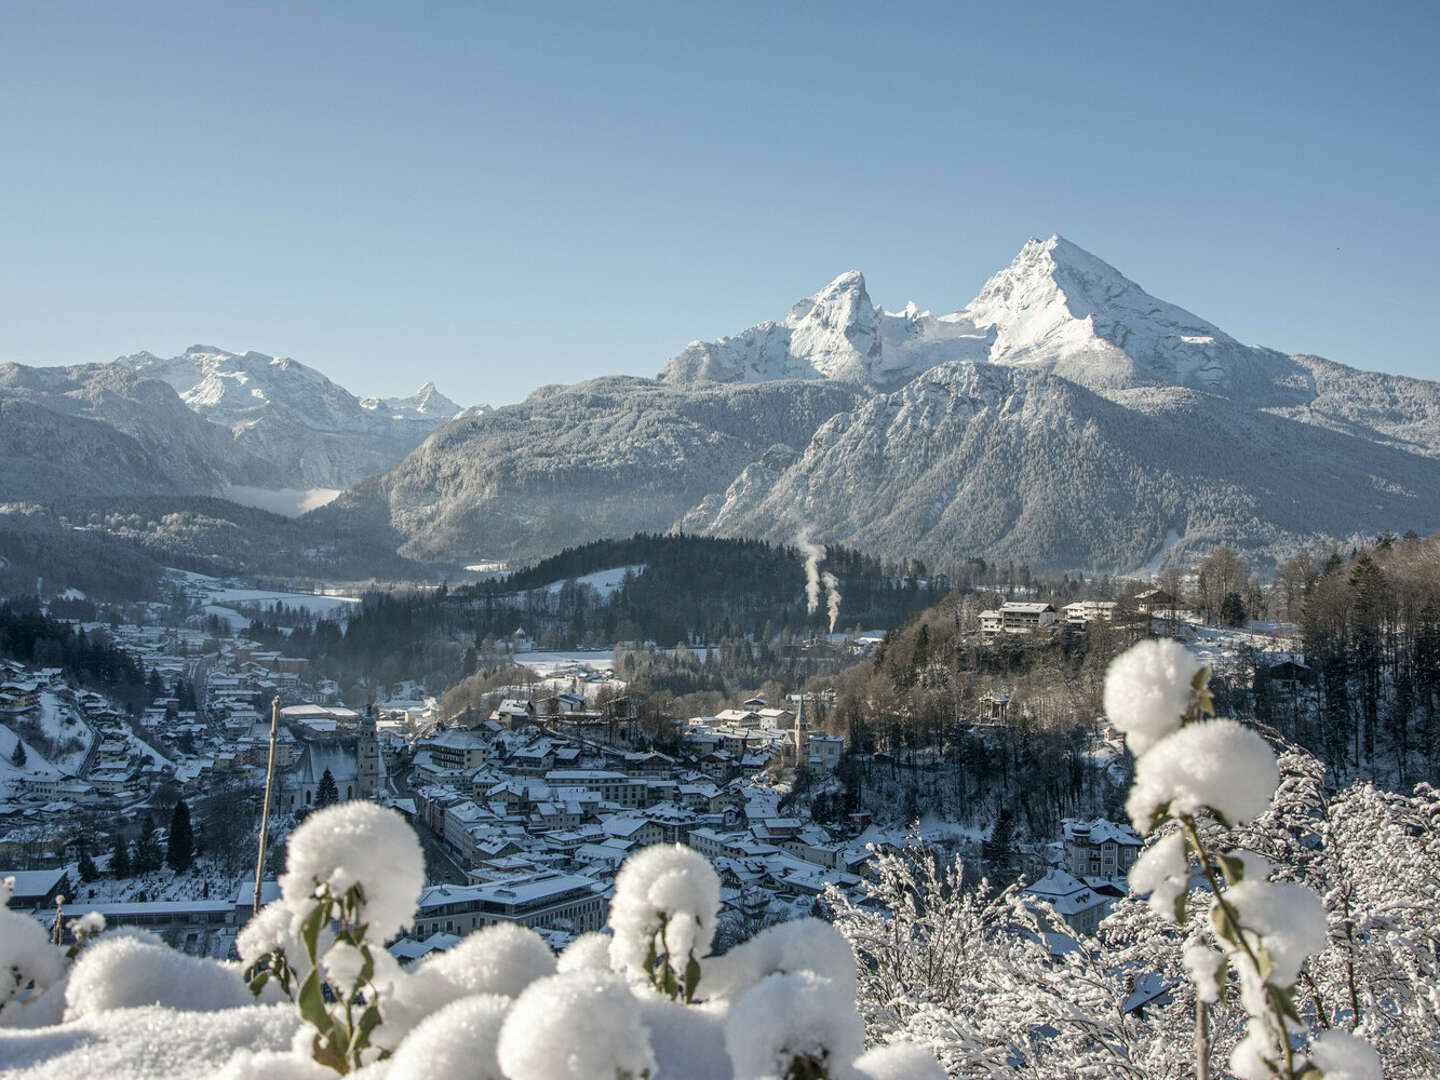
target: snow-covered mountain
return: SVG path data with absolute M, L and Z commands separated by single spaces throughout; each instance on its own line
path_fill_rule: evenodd
M 345 489 L 394 465 L 433 431 L 462 411 L 428 382 L 409 398 L 359 398 L 314 369 L 291 359 L 255 353 L 236 354 L 197 344 L 178 357 L 162 358 L 143 352 L 120 358 L 118 362 L 139 374 L 163 380 L 200 416 L 229 430 L 238 446 L 275 466 L 277 487 Z
M 95 364 L 45 369 L 8 363 L 0 366 L 0 496 L 49 499 L 68 495 L 210 493 L 235 485 L 264 484 L 272 471 L 267 464 L 237 445 L 229 433 L 195 414 L 168 385 L 117 364 Z
M 938 317 L 911 304 L 896 314 L 873 305 L 861 273 L 849 271 L 791 308 L 788 316 L 713 342 L 692 342 L 652 380 L 613 379 L 539 391 L 523 404 L 460 420 L 432 436 L 404 462 L 320 511 L 390 530 L 407 555 L 435 558 L 528 557 L 600 536 L 670 526 L 696 532 L 790 540 L 805 526 L 821 541 L 844 541 L 877 553 L 924 557 L 942 566 L 974 555 L 1025 560 L 1038 567 L 1131 569 L 1162 556 L 1173 560 L 1228 543 L 1263 563 L 1325 540 L 1440 529 L 1440 384 L 1358 371 L 1329 361 L 1240 343 L 1210 322 L 1148 294 L 1114 268 L 1059 236 L 1032 241 L 963 308 Z
M 693 385 L 700 382 L 760 382 L 787 379 L 830 379 L 863 387 L 894 387 L 936 363 L 951 359 L 985 359 L 990 341 L 989 336 L 953 316 L 940 320 L 911 306 L 897 314 L 887 313 L 871 303 L 862 273 L 849 270 L 814 295 L 795 302 L 783 324 L 764 322 L 737 335 L 712 342 L 692 342 L 659 373 L 660 382 L 677 385 Z

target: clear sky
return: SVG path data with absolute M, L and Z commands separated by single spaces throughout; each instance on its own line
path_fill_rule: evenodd
M 428 378 L 461 404 L 514 402 L 538 385 L 613 373 L 653 374 L 691 339 L 717 337 L 773 317 L 847 268 L 864 270 L 873 300 L 893 310 L 911 299 L 938 312 L 958 309 L 1033 236 L 1061 232 L 1149 289 L 1248 341 L 1373 369 L 1440 379 L 1435 260 L 1440 223 L 1440 3 L 1087 4 L 595 3 L 556 4 L 76 3 L 8 0 L 0 20 L 0 360 L 43 365 L 105 360 L 141 349 L 172 356 L 194 342 L 294 356 L 358 393 L 407 394 Z

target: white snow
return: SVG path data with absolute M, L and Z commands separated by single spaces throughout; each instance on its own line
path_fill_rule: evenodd
M 1235 908 L 1243 926 L 1255 933 L 1269 956 L 1272 968 L 1265 981 L 1283 987 L 1293 984 L 1306 957 L 1324 948 L 1328 932 L 1328 919 L 1323 903 L 1314 892 L 1301 886 L 1248 878 L 1224 890 L 1225 899 Z
M 1310 1043 L 1311 1060 L 1322 1072 L 1326 1080 L 1380 1080 L 1382 1073 L 1381 1061 L 1375 1050 L 1367 1043 L 1344 1031 L 1332 1029 L 1321 1034 Z
M 734 1063 L 735 1080 L 782 1080 L 796 1056 L 806 1055 L 826 1064 L 829 1077 L 836 1080 L 852 1075 L 849 1064 L 864 1050 L 864 1027 L 854 1008 L 854 999 L 832 981 L 807 970 L 784 974 L 772 974 L 739 996 L 731 1007 L 726 1030 L 726 1046 Z
M 430 1080 L 437 1077 L 466 1077 L 472 1080 L 506 1080 L 498 1061 L 497 1050 L 501 1028 L 513 1003 L 509 997 L 490 994 L 478 994 L 460 999 L 432 1014 L 411 1032 L 391 1059 L 387 1080 Z
M 1201 664 L 1183 645 L 1168 639 L 1141 641 L 1113 661 L 1107 674 L 1103 698 L 1106 716 L 1126 734 L 1127 744 L 1136 757 L 1141 757 L 1159 740 L 1180 728 L 1181 718 L 1190 707 L 1192 679 L 1201 671 Z
M 556 955 L 533 929 L 509 923 L 502 923 L 481 929 L 467 936 L 454 948 L 435 954 L 423 961 L 416 974 L 442 978 L 452 986 L 456 997 L 478 994 L 517 996 L 533 981 L 554 974 L 557 966 Z
M 618 974 L 585 970 L 550 976 L 531 985 L 517 1000 L 499 1035 L 498 1060 L 508 1080 L 593 1080 L 623 1073 L 637 1078 L 644 1070 L 654 1075 L 658 1066 L 628 983 Z
M 354 884 L 362 886 L 361 920 L 368 924 L 372 941 L 386 941 L 411 923 L 425 878 L 424 858 L 414 831 L 399 813 L 366 802 L 354 801 L 330 806 L 311 815 L 288 839 L 287 870 L 279 879 L 283 900 L 297 920 L 310 908 L 310 898 L 321 885 L 328 885 L 332 896 L 339 900 Z
M 1194 814 L 1207 807 L 1221 814 L 1232 824 L 1247 822 L 1264 812 L 1279 782 L 1275 754 L 1256 732 L 1230 719 L 1216 719 L 1188 726 L 1162 739 L 1137 761 L 1134 785 L 1125 807 L 1134 827 L 1143 833 L 1150 828 L 1152 817 L 1160 807 L 1169 804 L 1171 815 Z
M 602 599 L 607 599 L 622 587 L 626 575 L 638 576 L 646 570 L 648 564 L 633 564 L 594 572 L 574 578 L 575 584 L 587 586 L 599 593 Z M 551 583 L 543 588 L 552 595 L 558 594 L 569 579 L 563 579 Z
M 678 979 L 683 981 L 689 959 L 699 960 L 708 953 L 720 907 L 720 880 L 709 860 L 683 844 L 653 846 L 627 859 L 617 877 L 609 920 L 615 934 L 610 949 L 612 967 L 642 973 L 647 954 L 663 955 Z
M 1189 884 L 1189 866 L 1183 833 L 1175 829 L 1145 849 L 1131 868 L 1128 879 L 1131 889 L 1139 895 L 1149 894 L 1148 904 L 1153 911 L 1165 918 L 1173 918 L 1175 900 L 1187 891 Z
M 156 1005 L 175 1010 L 208 1012 L 250 1005 L 253 999 L 236 966 L 187 955 L 166 946 L 128 937 L 102 938 L 82 949 L 70 974 L 66 994 L 66 1021 L 93 1016 L 120 1009 Z

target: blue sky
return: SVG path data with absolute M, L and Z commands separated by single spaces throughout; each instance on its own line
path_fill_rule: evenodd
M 460 403 L 516 401 L 538 385 L 612 373 L 653 374 L 690 339 L 716 337 L 774 317 L 845 269 L 862 268 L 876 303 L 956 310 L 1033 235 L 1065 234 L 1156 294 L 1204 316 L 1241 339 L 1377 370 L 1440 378 L 1433 324 L 1440 150 L 1440 4 L 1408 4 L 512 4 L 67 4 L 13 0 L 0 9 L 0 360 L 42 365 L 104 360 L 142 348 L 168 356 L 195 342 L 294 356 L 359 393 L 407 393 L 429 377 Z

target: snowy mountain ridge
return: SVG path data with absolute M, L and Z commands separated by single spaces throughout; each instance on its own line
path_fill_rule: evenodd
M 142 375 L 158 378 L 172 386 L 188 406 L 205 419 L 229 429 L 238 445 L 277 465 L 286 488 L 347 488 L 391 466 L 433 431 L 462 411 L 429 381 L 408 398 L 359 398 L 316 370 L 287 357 L 275 357 L 256 352 L 238 354 L 199 344 L 177 357 L 161 358 L 145 351 L 120 358 L 118 363 Z
M 783 325 L 767 322 L 714 342 L 692 342 L 658 375 L 662 382 L 763 381 L 789 378 L 831 378 L 875 389 L 893 389 L 931 367 L 956 360 L 1044 367 L 1093 389 L 1119 389 L 1140 385 L 1186 386 L 1223 394 L 1252 390 L 1269 369 L 1285 362 L 1283 354 L 1243 345 L 1211 323 L 1179 307 L 1153 297 L 1113 267 L 1057 234 L 1046 240 L 1030 239 L 1009 266 L 990 277 L 974 300 L 957 312 L 937 317 L 911 303 L 895 314 L 871 304 L 861 272 L 851 270 L 793 306 Z
M 791 307 L 787 316 L 714 341 L 689 343 L 653 380 L 604 379 L 538 391 L 523 404 L 451 424 L 400 465 L 320 511 L 390 531 L 407 556 L 469 560 L 480 528 L 498 556 L 520 561 L 584 539 L 666 527 L 704 534 L 792 541 L 799 530 L 894 558 L 916 556 L 944 565 L 975 555 L 1047 568 L 1129 570 L 1155 561 L 1181 562 L 1228 543 L 1261 565 L 1326 542 L 1440 528 L 1440 384 L 1359 371 L 1331 361 L 1242 344 L 1212 323 L 1148 293 L 1113 267 L 1058 235 L 1030 242 L 960 310 L 938 317 L 911 304 L 892 314 L 871 302 L 863 274 L 850 270 Z

